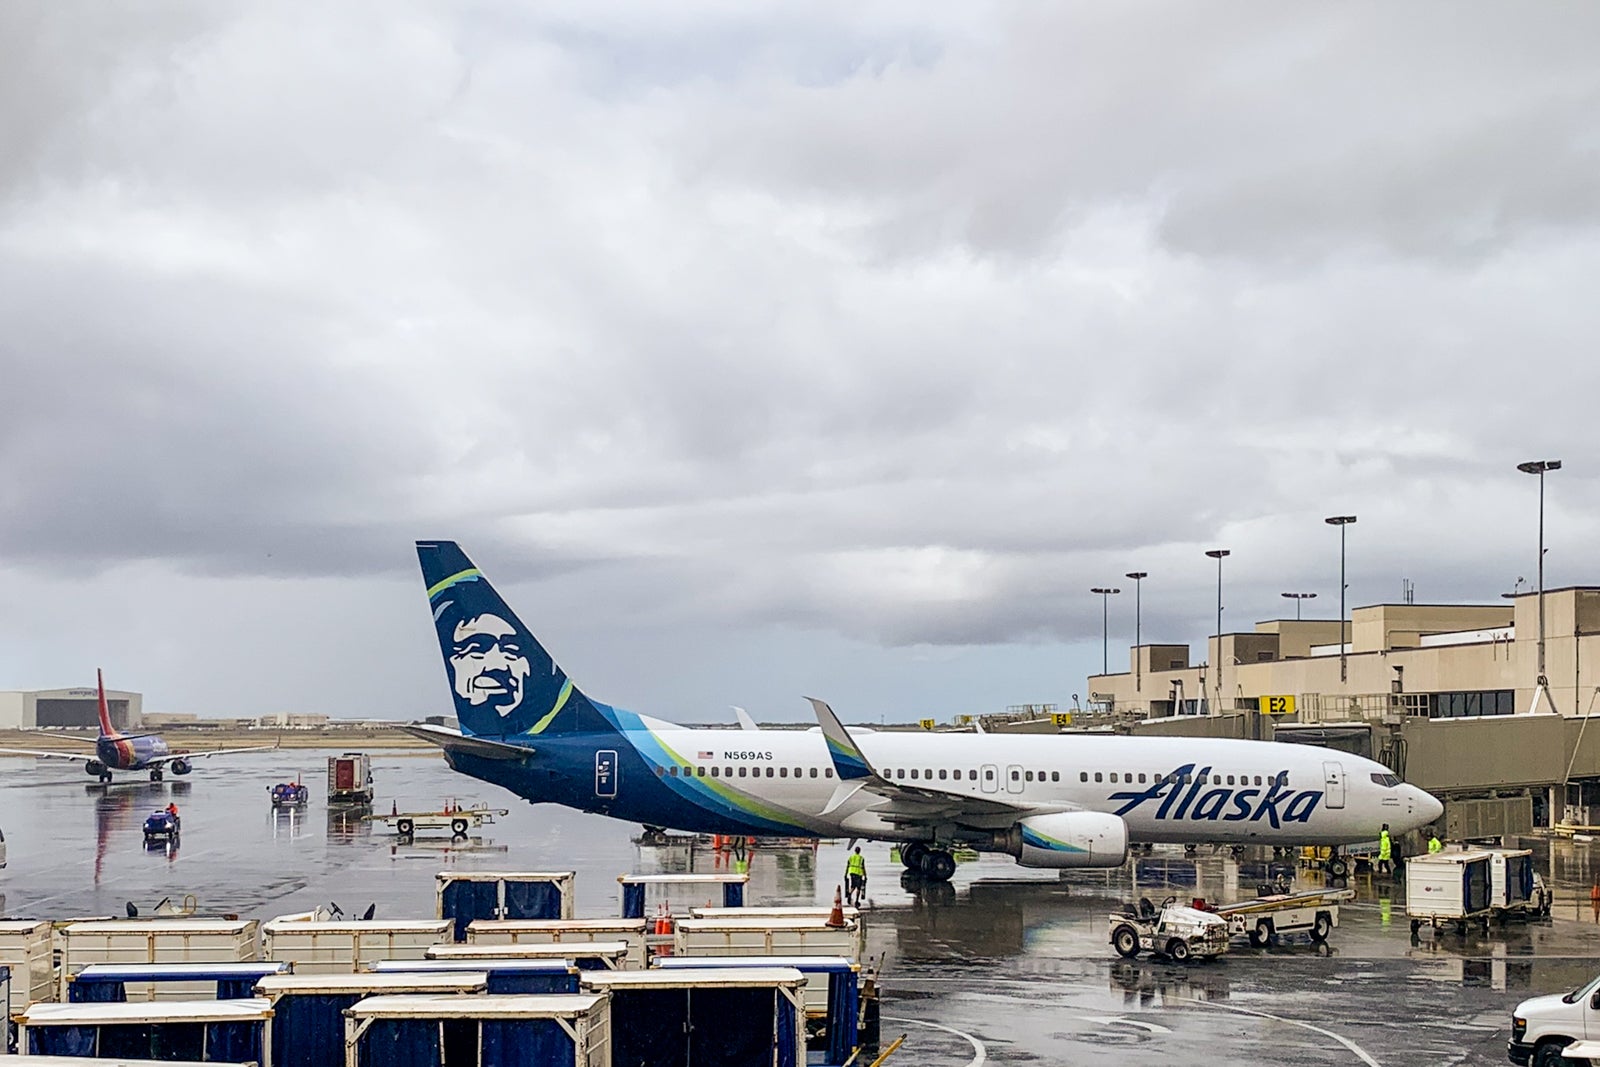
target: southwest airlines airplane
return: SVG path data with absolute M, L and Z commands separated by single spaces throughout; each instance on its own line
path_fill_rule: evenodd
M 112 727 L 101 672 L 97 668 L 99 735 L 93 742 L 95 750 L 93 755 L 16 749 L 0 749 L 0 754 L 29 755 L 42 758 L 82 761 L 86 772 L 103 783 L 112 783 L 113 771 L 147 771 L 152 782 L 162 781 L 166 769 L 181 777 L 190 773 L 193 759 L 269 749 L 275 746 L 263 746 L 195 752 L 172 752 L 164 739 L 155 734 L 125 734 Z M 67 740 L 89 743 L 86 738 L 57 735 Z
M 953 845 L 1009 854 L 1026 866 L 1046 868 L 1115 867 L 1125 862 L 1130 842 L 1336 846 L 1375 839 L 1386 822 L 1396 835 L 1427 825 L 1442 814 L 1441 803 L 1372 760 L 1314 746 L 1238 740 L 1081 735 L 1021 735 L 880 732 L 845 728 L 825 702 L 811 701 L 821 729 L 802 732 L 752 729 L 691 729 L 598 703 L 579 690 L 454 542 L 430 541 L 416 544 L 460 729 L 414 724 L 405 729 L 441 747 L 452 768 L 536 802 L 549 802 L 651 826 L 712 833 L 897 840 L 905 864 L 932 879 L 945 880 L 954 872 Z

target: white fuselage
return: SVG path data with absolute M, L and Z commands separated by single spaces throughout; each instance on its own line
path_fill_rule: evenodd
M 1047 735 L 877 732 L 855 727 L 851 734 L 877 773 L 895 785 L 1004 802 L 1026 815 L 1078 810 L 1116 814 L 1125 820 L 1131 840 L 1147 842 L 1293 845 L 1353 843 L 1375 839 L 1384 823 L 1395 836 L 1430 824 L 1443 812 L 1440 802 L 1374 761 L 1317 746 L 1237 740 L 1058 734 Z M 891 840 L 925 838 L 927 831 L 895 819 L 885 798 L 837 777 L 821 731 L 694 730 L 640 717 L 650 739 L 638 749 L 658 752 L 657 778 L 691 776 L 716 782 L 733 807 L 767 810 L 823 836 L 853 836 Z M 944 835 L 955 841 L 1011 826 L 1019 816 L 1015 813 L 964 819 Z

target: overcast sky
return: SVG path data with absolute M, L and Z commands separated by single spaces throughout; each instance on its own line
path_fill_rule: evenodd
M 1126 665 L 1134 609 L 1124 572 L 1143 569 L 1145 640 L 1201 643 L 1214 625 L 1216 572 L 1204 549 L 1227 546 L 1225 629 L 1285 614 L 1281 591 L 1318 591 L 1314 613 L 1337 613 L 1338 535 L 1321 518 L 1348 512 L 1351 603 L 1397 600 L 1408 577 L 1424 602 L 1487 601 L 1534 573 L 1537 487 L 1518 460 L 1564 458 L 1548 486 L 1548 584 L 1599 583 L 1600 391 L 1600 8 L 1592 4 L 968 3 L 538 3 L 143 4 L 17 0 L 0 16 L 0 689 L 107 683 L 145 692 L 147 710 L 245 715 L 283 709 L 411 717 L 450 709 L 411 542 L 458 539 L 584 689 L 599 699 L 680 721 L 725 720 L 736 703 L 767 719 L 805 718 L 804 693 L 828 698 L 849 719 L 937 717 L 1081 695 L 1101 659 L 1101 604 L 1088 588 L 1111 581 L 1111 662 Z

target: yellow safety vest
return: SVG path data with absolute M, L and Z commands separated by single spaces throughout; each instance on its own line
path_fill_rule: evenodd
M 1380 833 L 1379 846 L 1379 859 L 1386 861 L 1391 860 L 1392 856 L 1392 847 L 1390 835 L 1387 830 Z
M 847 873 L 860 876 L 865 877 L 866 873 L 866 866 L 864 857 L 857 853 L 853 853 L 848 857 L 847 864 Z
M 1431 854 L 1442 851 L 1443 845 L 1437 837 L 1430 839 L 1428 846 L 1428 852 Z

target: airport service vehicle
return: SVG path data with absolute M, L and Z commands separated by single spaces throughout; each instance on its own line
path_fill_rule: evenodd
M 165 810 L 156 810 L 146 817 L 143 824 L 143 838 L 146 845 L 171 843 L 178 839 L 180 831 L 180 822 L 179 817 Z
M 1508 1051 L 1509 1060 L 1520 1067 L 1555 1067 L 1562 1063 L 1567 1047 L 1592 1035 L 1600 1035 L 1600 975 L 1567 993 L 1535 997 L 1523 1001 L 1514 1009 Z
M 369 815 L 365 817 L 368 821 L 380 822 L 403 838 L 413 837 L 418 831 L 449 830 L 453 837 L 466 837 L 469 831 L 485 824 L 493 824 L 497 818 L 508 815 L 508 809 L 491 809 L 484 803 L 462 806 L 451 800 L 439 811 L 412 811 L 400 812 L 397 808 L 387 815 Z
M 1122 913 L 1109 916 L 1110 941 L 1119 955 L 1131 959 L 1143 951 L 1164 955 L 1176 962 L 1184 962 L 1194 958 L 1213 958 L 1229 951 L 1229 922 L 1214 912 L 1176 903 L 1176 897 L 1169 897 L 1158 910 L 1148 899 L 1141 899 L 1137 908 L 1129 906 Z
M 271 803 L 274 808 L 299 807 L 305 806 L 309 800 L 309 791 L 303 783 L 297 781 L 274 784 L 269 790 Z
M 1055 869 L 1118 867 L 1125 861 L 1130 841 L 1280 846 L 1338 845 L 1375 839 L 1385 822 L 1397 836 L 1440 817 L 1441 803 L 1372 760 L 1307 745 L 1239 740 L 1088 735 L 1016 735 L 878 732 L 846 728 L 824 701 L 811 700 L 817 731 L 689 729 L 599 703 L 580 690 L 454 542 L 429 540 L 416 548 L 460 729 L 415 723 L 407 731 L 441 747 L 454 770 L 527 797 L 656 827 L 717 834 L 899 841 L 903 863 L 925 879 L 949 880 L 957 847 L 1008 854 L 1026 866 Z
M 1416 934 L 1424 924 L 1436 930 L 1442 925 L 1455 924 L 1458 933 L 1465 934 L 1470 923 L 1477 923 L 1485 930 L 1492 914 L 1491 887 L 1491 854 L 1484 850 L 1452 848 L 1440 852 L 1410 857 L 1406 862 L 1406 910 L 1411 922 L 1411 933 Z
M 1339 905 L 1354 899 L 1355 891 L 1347 889 L 1329 889 L 1287 893 L 1265 893 L 1254 899 L 1208 909 L 1227 920 L 1230 936 L 1247 936 L 1252 947 L 1265 947 L 1285 934 L 1306 932 L 1313 942 L 1324 942 L 1339 924 Z
M 348 753 L 328 758 L 328 803 L 333 804 L 369 804 L 373 799 L 373 780 L 370 758 L 365 753 Z
M 275 746 L 260 746 L 199 752 L 171 751 L 165 739 L 150 733 L 125 734 L 112 726 L 101 671 L 97 668 L 99 735 L 93 742 L 95 750 L 93 755 L 18 749 L 0 749 L 0 754 L 29 755 L 45 759 L 83 761 L 86 773 L 105 784 L 112 783 L 113 771 L 147 771 L 152 782 L 162 781 L 167 770 L 178 776 L 190 774 L 193 760 L 269 749 Z M 58 735 L 67 740 L 89 743 L 88 739 Z

